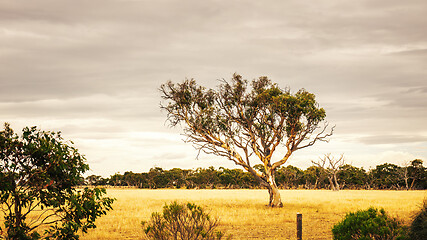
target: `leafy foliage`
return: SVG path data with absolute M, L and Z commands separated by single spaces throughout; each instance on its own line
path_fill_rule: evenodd
M 426 189 L 427 187 L 427 169 L 423 165 L 423 161 L 420 159 L 416 159 L 412 161 L 411 160 L 410 166 L 407 167 L 408 174 L 411 181 L 410 189 L 415 189 Z
M 403 185 L 399 176 L 400 167 L 394 164 L 386 163 L 385 164 L 377 165 L 375 169 L 373 169 L 372 173 L 374 181 L 374 184 L 378 186 L 378 188 L 382 189 L 389 188 L 397 188 L 400 186 L 398 185 Z
M 117 173 L 107 178 L 93 175 L 87 177 L 85 182 L 89 185 L 131 186 L 141 188 L 205 188 L 226 188 L 230 189 L 249 188 L 260 188 L 256 178 L 251 173 L 238 169 L 227 169 L 223 167 L 216 169 L 212 167 L 207 168 L 187 169 L 183 169 L 175 168 L 168 170 L 157 167 L 152 169 L 148 172 L 142 173 L 125 172 L 124 174 Z M 311 166 L 304 170 L 291 165 L 287 166 L 278 168 L 276 172 L 276 181 L 278 186 L 283 189 L 296 189 L 300 188 L 311 189 L 326 189 L 330 186 L 326 173 L 319 166 Z M 403 182 L 397 168 L 394 175 L 397 179 L 394 181 L 385 181 L 387 178 L 380 174 L 375 168 L 369 171 L 347 164 L 340 167 L 337 176 L 342 183 L 342 189 L 385 189 L 396 188 L 395 182 Z M 414 185 L 414 189 L 426 189 L 427 185 L 418 180 Z M 427 172 L 425 167 L 420 167 L 419 176 L 426 175 Z M 252 167 L 263 173 L 264 167 L 260 164 Z M 404 184 L 399 184 L 397 189 L 406 189 Z
M 163 207 L 163 213 L 153 213 L 149 222 L 142 222 L 145 234 L 149 239 L 162 240 L 210 240 L 223 239 L 224 234 L 214 229 L 218 226 L 218 219 L 212 219 L 201 207 L 191 203 L 183 204 L 176 203 L 176 201 Z M 231 239 L 230 235 L 227 239 Z
M 276 180 L 279 185 L 285 188 L 290 188 L 294 185 L 297 189 L 300 185 L 304 184 L 304 175 L 303 177 L 304 172 L 300 169 L 291 165 L 287 165 L 289 166 L 278 168 L 276 175 Z
M 346 165 L 341 166 L 339 171 L 337 175 L 338 175 L 338 178 L 342 180 L 344 185 L 349 188 L 352 189 L 356 189 L 365 186 L 366 182 L 365 182 L 368 177 L 368 175 L 364 169 L 355 167 L 348 164 L 344 164 Z
M 172 127 L 182 123 L 187 140 L 197 149 L 206 153 L 224 157 L 230 160 L 252 174 L 261 185 L 269 190 L 270 196 L 269 206 L 281 206 L 282 204 L 275 180 L 276 169 L 285 164 L 294 151 L 311 146 L 318 141 L 327 141 L 332 132 L 326 134 L 327 124 L 319 126 L 325 120 L 326 114 L 324 109 L 319 107 L 315 99 L 315 95 L 302 88 L 294 94 L 288 89 L 283 89 L 264 76 L 254 80 L 250 83 L 235 73 L 230 81 L 223 80 L 217 89 L 208 89 L 198 85 L 194 79 L 175 84 L 170 81 L 160 87 L 164 102 L 161 107 L 167 112 L 167 117 Z M 252 165 L 255 160 L 261 163 L 264 171 L 257 170 Z M 282 145 L 285 153 L 278 157 L 273 156 Z
M 425 199 L 422 207 L 420 211 L 416 214 L 410 227 L 410 236 L 412 240 L 423 240 L 427 239 L 427 200 L 426 201 Z
M 384 210 L 382 209 L 369 208 L 368 210 L 362 210 L 355 212 L 348 213 L 343 220 L 332 228 L 333 238 L 335 240 L 352 240 L 356 239 L 363 240 L 380 240 L 409 239 L 407 235 L 407 229 L 397 220 L 388 216 Z
M 101 196 L 106 193 L 104 189 L 90 189 L 76 190 L 72 188 L 83 181 L 81 174 L 88 170 L 88 166 L 85 162 L 84 156 L 80 155 L 76 149 L 63 140 L 59 133 L 40 131 L 35 127 L 23 129 L 22 137 L 15 134 L 8 124 L 5 124 L 4 131 L 0 131 L 0 204 L 4 217 L 4 230 L 2 236 L 7 239 L 78 239 L 77 231 L 81 230 L 86 233 L 89 228 L 95 228 L 95 219 L 109 211 L 114 199 Z M 48 226 L 44 234 L 40 234 L 36 229 L 42 226 Z M 29 219 L 30 214 L 37 214 L 36 219 Z

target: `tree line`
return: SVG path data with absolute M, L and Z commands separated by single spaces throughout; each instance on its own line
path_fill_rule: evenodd
M 334 185 L 329 180 L 330 173 L 334 172 L 340 189 L 385 189 L 406 190 L 427 189 L 427 168 L 423 166 L 423 161 L 419 159 L 415 159 L 405 166 L 400 166 L 389 163 L 378 165 L 374 168 L 367 171 L 363 168 L 356 167 L 349 164 L 345 164 L 338 167 L 336 171 L 331 171 L 329 167 L 315 165 L 311 166 L 304 170 L 294 166 L 289 165 L 278 168 L 275 175 L 277 184 L 280 189 L 331 189 L 336 190 Z M 249 188 L 253 189 L 258 188 L 262 188 L 252 174 L 239 169 L 229 169 L 222 167 L 215 169 L 214 167 L 191 169 L 186 169 L 174 168 L 169 170 L 165 170 L 159 167 L 153 167 L 148 172 L 138 173 L 128 171 L 122 174 L 118 173 L 106 178 L 96 175 L 91 175 L 85 178 L 84 185 L 124 186 L 153 189 L 165 188 L 212 189 L 218 188 L 233 189 Z M 256 165 L 253 167 L 259 171 L 263 171 L 263 165 Z

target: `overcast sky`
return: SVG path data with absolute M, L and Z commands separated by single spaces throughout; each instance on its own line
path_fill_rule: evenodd
M 347 162 L 365 169 L 386 162 L 401 164 L 416 158 L 427 160 L 427 16 L 427 1 L 376 0 L 354 1 L 333 0 L 305 1 L 208 1 L 68 0 L 32 1 L 16 0 L 0 0 L 0 122 L 9 122 L 18 133 L 25 126 L 37 126 L 44 130 L 62 131 L 64 139 L 74 140 L 76 146 L 86 157 L 93 174 L 106 176 L 127 171 L 142 172 L 154 167 L 171 168 L 192 168 L 212 166 L 236 167 L 228 160 L 204 154 L 196 161 L 197 152 L 189 144 L 183 143 L 180 128 L 169 128 L 166 122 L 166 113 L 159 109 L 160 98 L 159 85 L 169 80 L 179 82 L 187 78 L 194 78 L 202 85 L 215 88 L 220 78 L 230 79 L 235 71 L 249 80 L 266 75 L 283 88 L 288 87 L 295 91 L 302 87 L 315 94 L 319 103 L 326 110 L 328 122 L 337 126 L 330 143 L 322 143 L 295 153 L 287 163 L 304 169 L 325 153 L 344 154 Z

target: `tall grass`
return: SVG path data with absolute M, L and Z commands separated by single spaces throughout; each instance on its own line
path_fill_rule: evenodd
M 113 206 L 114 210 L 97 220 L 97 228 L 82 236 L 82 240 L 105 239 L 143 239 L 141 221 L 149 219 L 152 212 L 161 211 L 164 204 L 175 200 L 183 202 L 193 202 L 210 211 L 210 215 L 217 216 L 221 218 L 220 230 L 233 235 L 233 239 L 264 239 L 268 240 L 279 239 L 296 239 L 296 212 L 303 213 L 303 239 L 332 239 L 331 227 L 343 218 L 347 212 L 362 209 L 366 209 L 371 206 L 385 209 L 391 216 L 398 217 L 409 225 L 412 215 L 418 210 L 423 200 L 427 195 L 427 191 L 409 191 L 345 190 L 337 192 L 325 190 L 280 190 L 284 204 L 283 208 L 267 208 L 268 194 L 266 190 L 183 190 L 179 189 L 159 190 L 135 189 L 107 189 L 108 195 L 117 199 Z

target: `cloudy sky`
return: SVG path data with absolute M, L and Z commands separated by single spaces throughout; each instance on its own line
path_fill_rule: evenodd
M 307 1 L 224 1 L 72 0 L 0 0 L 0 122 L 9 122 L 17 132 L 25 126 L 37 126 L 44 130 L 62 131 L 63 137 L 74 141 L 76 146 L 86 157 L 93 174 L 106 176 L 127 171 L 142 172 L 156 166 L 168 169 L 176 167 L 189 168 L 216 166 L 235 167 L 225 159 L 203 155 L 196 161 L 196 152 L 191 145 L 182 142 L 181 128 L 168 128 L 165 113 L 159 109 L 160 98 L 159 85 L 169 80 L 179 82 L 186 78 L 195 78 L 200 84 L 215 88 L 220 78 L 229 79 L 235 71 L 249 80 L 266 75 L 282 87 L 289 87 L 293 90 L 304 88 L 316 94 L 318 102 L 326 110 L 328 122 L 337 126 L 330 143 L 322 143 L 295 153 L 287 163 L 303 168 L 325 153 L 344 154 L 347 162 L 365 169 L 386 162 L 401 164 L 416 158 L 427 160 L 427 32 L 427 1 L 375 0 L 353 1 L 331 0 Z

